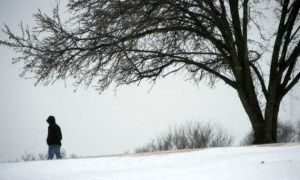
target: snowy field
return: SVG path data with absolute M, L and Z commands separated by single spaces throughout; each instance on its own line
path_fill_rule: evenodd
M 300 180 L 300 144 L 289 144 L 285 145 L 276 145 L 262 146 L 242 147 L 216 148 L 191 151 L 183 151 L 175 153 L 161 153 L 138 155 L 131 155 L 104 157 L 42 161 L 11 163 L 0 164 L 0 180 L 76 180 L 80 179 L 85 180 L 202 180 L 209 180 L 213 179 L 220 180 L 294 180 Z

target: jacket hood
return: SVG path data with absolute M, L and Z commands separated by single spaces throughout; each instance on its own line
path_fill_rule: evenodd
M 47 120 L 46 121 L 50 124 L 55 124 L 55 117 L 53 116 L 49 116 Z

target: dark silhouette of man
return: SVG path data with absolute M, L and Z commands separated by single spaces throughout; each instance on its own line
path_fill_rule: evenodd
M 49 125 L 48 130 L 47 143 L 49 147 L 48 152 L 48 159 L 53 159 L 54 155 L 55 155 L 57 159 L 61 159 L 60 149 L 61 145 L 62 135 L 60 127 L 56 124 L 54 116 L 49 116 L 47 120 L 45 121 L 47 121 Z

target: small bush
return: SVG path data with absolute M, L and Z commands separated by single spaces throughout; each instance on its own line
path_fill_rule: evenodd
M 61 148 L 60 152 L 62 160 L 63 159 L 67 157 L 67 155 L 66 150 L 62 148 Z
M 29 154 L 26 150 L 25 152 L 22 156 L 21 154 L 21 159 L 24 161 L 32 161 L 36 160 L 36 156 L 31 152 Z
M 252 145 L 254 141 L 254 132 L 252 129 L 251 131 L 246 134 L 246 135 L 242 140 L 240 144 L 241 145 Z
M 289 121 L 280 121 L 279 123 L 278 121 L 277 136 L 277 141 L 278 143 L 295 142 L 297 141 L 296 127 L 294 127 L 292 123 Z
M 296 133 L 297 141 L 300 141 L 300 119 L 297 123 L 296 128 Z
M 38 156 L 39 156 L 39 160 L 47 160 L 48 158 L 48 153 L 39 153 Z
M 79 157 L 75 154 L 71 154 L 70 157 L 71 159 L 75 159 Z
M 175 126 L 170 128 L 164 133 L 158 136 L 149 143 L 142 147 L 135 149 L 136 154 L 137 153 L 160 151 L 176 150 L 183 149 L 190 149 L 212 147 L 217 147 L 232 146 L 235 139 L 222 129 L 217 126 L 213 126 L 210 124 L 205 124 L 198 122 L 188 122 L 187 124 L 177 127 Z

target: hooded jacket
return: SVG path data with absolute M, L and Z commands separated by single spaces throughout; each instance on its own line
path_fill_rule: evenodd
M 48 130 L 47 143 L 49 145 L 57 145 L 61 146 L 62 135 L 60 127 L 56 124 L 55 119 L 53 116 L 49 116 L 49 119 L 48 117 L 47 121 L 49 124 Z

